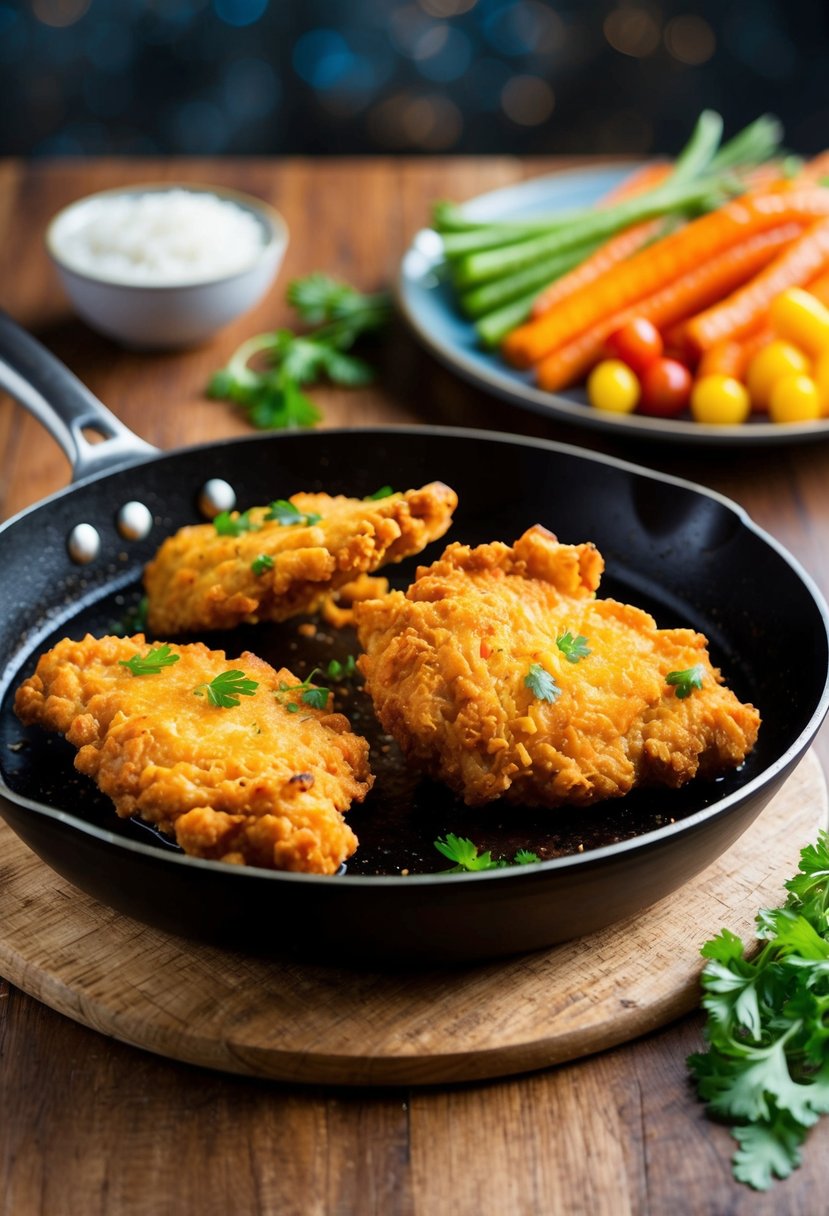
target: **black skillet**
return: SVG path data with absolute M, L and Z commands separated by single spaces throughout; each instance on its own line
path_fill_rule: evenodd
M 3 578 L 0 584 L 0 813 L 33 850 L 70 882 L 123 913 L 169 931 L 246 949 L 289 950 L 322 960 L 457 962 L 533 949 L 576 936 L 628 917 L 676 890 L 724 851 L 751 823 L 806 750 L 826 712 L 829 651 L 826 607 L 816 587 L 792 557 L 730 501 L 688 483 L 566 445 L 466 430 L 397 428 L 256 436 L 162 455 L 130 433 L 54 358 L 8 319 L 0 317 L 0 383 L 47 424 L 72 460 L 75 484 L 9 521 L 0 531 Z M 378 783 L 366 803 L 349 814 L 362 845 L 344 873 L 333 877 L 276 873 L 190 859 L 140 823 L 118 821 L 107 799 L 72 769 L 74 750 L 59 737 L 21 727 L 11 711 L 12 690 L 32 670 L 38 655 L 60 638 L 122 629 L 139 599 L 141 567 L 171 530 L 200 519 L 200 492 L 211 477 L 231 483 L 240 509 L 309 488 L 366 496 L 386 482 L 403 489 L 439 478 L 457 489 L 461 504 L 450 536 L 473 543 L 499 538 L 509 541 L 538 521 L 568 541 L 595 540 L 608 565 L 601 591 L 649 608 L 663 625 L 688 625 L 705 632 L 731 686 L 764 715 L 758 747 L 740 772 L 713 783 L 693 782 L 683 790 L 641 792 L 590 811 L 531 813 L 495 804 L 485 811 L 464 809 L 442 788 L 407 770 L 374 721 L 363 693 L 345 690 L 337 701 L 369 737 Z M 205 637 L 233 657 L 247 647 L 303 676 L 317 661 L 345 655 L 355 644 L 346 632 L 306 640 L 292 622 Z M 468 837 L 500 859 L 528 847 L 543 859 L 541 863 L 460 876 L 438 873 L 448 864 L 432 843 L 449 830 Z M 131 500 L 149 507 L 153 527 L 145 537 L 131 540 L 140 512 L 126 526 L 120 509 Z M 392 569 L 395 584 L 406 585 L 416 560 Z M 83 434 L 91 428 L 105 438 L 91 445 Z

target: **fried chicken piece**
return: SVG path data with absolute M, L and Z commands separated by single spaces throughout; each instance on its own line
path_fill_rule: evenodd
M 594 597 L 605 564 L 592 544 L 564 545 L 538 525 L 510 546 L 497 542 L 476 547 L 450 544 L 439 561 L 420 569 L 410 589 L 355 606 L 358 635 L 366 654 L 358 661 L 382 725 L 398 741 L 408 759 L 447 784 L 471 806 L 501 798 L 528 806 L 585 805 L 626 794 L 636 785 L 681 786 L 698 773 L 709 778 L 740 765 L 756 741 L 760 718 L 753 706 L 741 704 L 711 665 L 704 636 L 688 628 L 658 629 L 649 613 L 613 600 Z M 686 695 L 683 684 L 666 683 L 667 675 L 698 667 L 702 686 Z
M 362 801 L 372 784 L 366 740 L 352 733 L 345 716 L 314 708 L 303 701 L 301 683 L 286 669 L 277 671 L 249 652 L 233 663 L 200 643 L 168 647 L 178 660 L 153 674 L 136 675 L 123 663 L 150 652 L 142 634 L 127 638 L 88 636 L 81 642 L 64 639 L 39 659 L 35 673 L 16 690 L 15 709 L 22 722 L 61 732 L 78 750 L 75 768 L 94 779 L 121 817 L 137 816 L 175 838 L 185 852 L 197 857 L 269 868 L 331 874 L 355 851 L 358 842 L 343 816 L 353 801 Z M 252 695 L 238 695 L 238 705 L 226 707 L 212 704 L 204 686 L 232 669 L 258 684 Z
M 285 524 L 269 517 L 269 507 L 254 507 L 245 514 L 240 535 L 220 535 L 213 523 L 185 527 L 166 540 L 145 570 L 149 629 L 158 637 L 199 630 L 231 628 L 242 622 L 279 621 L 316 610 L 329 594 L 358 576 L 422 551 L 428 543 L 445 535 L 458 500 L 454 491 L 437 481 L 419 489 L 366 500 L 298 492 L 288 500 L 296 509 L 299 522 Z

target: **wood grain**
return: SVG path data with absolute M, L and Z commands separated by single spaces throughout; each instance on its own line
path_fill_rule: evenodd
M 347 1085 L 431 1084 L 475 1080 L 530 1071 L 599 1051 L 639 1036 L 694 1008 L 698 1004 L 699 946 L 725 924 L 747 939 L 752 937 L 754 910 L 778 902 L 784 880 L 797 869 L 799 850 L 826 824 L 827 790 L 818 762 L 809 754 L 748 832 L 703 874 L 637 918 L 551 950 L 480 966 L 438 971 L 363 972 L 257 958 L 185 942 L 118 915 L 79 892 L 47 868 L 4 825 L 0 825 L 0 971 L 21 988 L 54 1009 L 112 1037 L 185 1062 L 236 1073 L 304 1083 Z

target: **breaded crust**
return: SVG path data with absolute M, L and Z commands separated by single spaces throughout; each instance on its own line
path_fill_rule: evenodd
M 15 710 L 22 721 L 62 733 L 78 750 L 74 765 L 110 796 L 120 817 L 137 816 L 175 838 L 186 853 L 198 857 L 270 868 L 331 874 L 354 852 L 358 842 L 343 817 L 352 801 L 362 801 L 372 784 L 366 740 L 352 733 L 345 716 L 307 706 L 299 692 L 280 692 L 280 683 L 296 686 L 301 682 L 287 669 L 277 671 L 250 652 L 233 661 L 199 643 L 169 647 L 179 660 L 154 674 L 136 676 L 121 663 L 151 650 L 141 634 L 128 638 L 86 636 L 81 642 L 64 639 L 40 658 L 35 673 L 16 690 Z M 193 690 L 234 668 L 259 684 L 252 696 L 240 696 L 238 705 L 222 709 Z
M 255 507 L 245 514 L 252 527 L 238 536 L 219 535 L 212 523 L 185 527 L 166 540 L 145 570 L 149 628 L 157 637 L 201 630 L 228 629 L 242 622 L 279 621 L 318 609 L 327 595 L 359 576 L 422 551 L 428 543 L 445 535 L 458 500 L 454 491 L 438 482 L 373 501 L 306 493 L 295 494 L 289 500 L 303 516 L 320 515 L 319 523 L 282 525 L 278 520 L 267 521 L 268 507 Z
M 626 794 L 636 785 L 681 786 L 697 774 L 712 777 L 740 765 L 755 743 L 761 716 L 752 705 L 742 705 L 710 662 L 705 637 L 691 629 L 659 629 L 647 611 L 595 596 L 604 562 L 593 545 L 564 545 L 538 525 L 513 544 L 449 545 L 439 562 L 421 569 L 409 590 L 354 606 L 359 638 L 366 653 L 359 662 L 382 726 L 395 737 L 409 760 L 445 782 L 471 806 L 502 798 L 529 806 L 585 805 Z M 667 675 L 701 665 L 702 687 L 682 697 Z M 554 700 L 543 700 L 527 681 L 533 664 L 555 680 Z M 590 653 L 573 663 L 556 643 L 564 634 L 585 638 Z

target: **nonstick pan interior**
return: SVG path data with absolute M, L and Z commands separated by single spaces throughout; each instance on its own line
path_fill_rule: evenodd
M 297 949 L 316 956 L 447 959 L 502 954 L 567 938 L 637 911 L 693 876 L 746 828 L 806 748 L 825 712 L 828 656 L 824 603 L 796 563 L 727 501 L 683 483 L 560 445 L 466 431 L 389 429 L 253 438 L 175 453 L 87 481 L 26 513 L 1 533 L 7 573 L 0 591 L 0 647 L 5 669 L 0 717 L 0 767 L 7 789 L 2 812 L 17 831 L 71 881 L 132 915 L 177 932 L 253 946 Z M 359 687 L 344 684 L 336 703 L 370 739 L 377 784 L 365 804 L 348 813 L 362 845 L 343 874 L 331 879 L 240 870 L 185 858 L 158 834 L 138 823 L 118 821 L 108 801 L 71 767 L 75 750 L 59 738 L 21 727 L 9 708 L 13 689 L 47 647 L 62 637 L 124 629 L 140 597 L 140 571 L 166 534 L 197 519 L 199 490 L 211 476 L 230 482 L 241 508 L 308 489 L 363 496 L 390 482 L 399 490 L 439 478 L 457 489 L 461 503 L 448 539 L 513 541 L 527 526 L 541 522 L 565 541 L 594 540 L 608 567 L 599 591 L 651 610 L 660 624 L 697 627 L 709 637 L 713 657 L 740 698 L 756 703 L 763 716 L 759 745 L 741 770 L 716 782 L 694 782 L 680 791 L 644 791 L 588 811 L 529 812 L 496 804 L 483 811 L 464 808 L 443 788 L 406 769 L 392 741 L 383 736 Z M 202 636 L 233 658 L 246 648 L 303 676 L 316 664 L 355 651 L 354 635 L 321 625 L 311 639 L 293 621 Z M 433 846 L 448 830 L 470 838 L 497 857 L 511 857 L 521 846 L 537 852 L 544 864 L 462 877 L 435 875 L 448 864 Z M 126 543 L 113 525 L 119 507 L 132 498 L 146 503 L 156 523 L 146 540 Z M 93 523 L 104 542 L 97 562 L 77 568 L 66 555 L 66 537 L 78 522 Z M 386 571 L 397 586 L 406 586 L 417 564 L 438 555 L 442 541 L 421 557 Z M 273 933 L 274 916 L 290 918 L 291 937 Z

